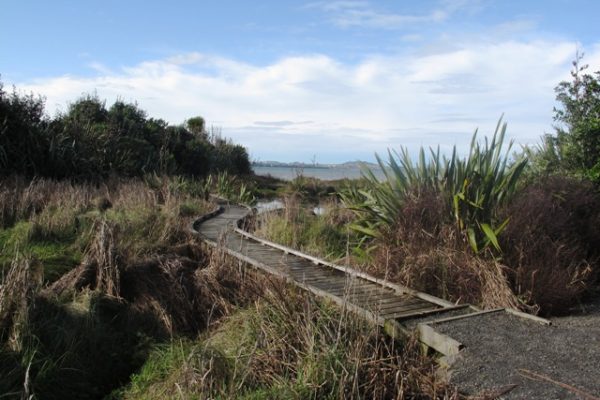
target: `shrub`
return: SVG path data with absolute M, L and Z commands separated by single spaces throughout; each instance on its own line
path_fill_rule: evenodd
M 365 169 L 366 189 L 351 189 L 342 193 L 342 198 L 348 207 L 356 211 L 360 221 L 354 228 L 368 236 L 375 237 L 385 228 L 391 228 L 397 224 L 404 204 L 411 196 L 430 191 L 442 195 L 445 220 L 453 220 L 462 236 L 475 252 L 480 252 L 491 246 L 496 250 L 500 251 L 497 237 L 509 220 L 499 220 L 497 213 L 498 209 L 512 194 L 516 188 L 519 177 L 526 165 L 526 159 L 522 158 L 512 162 L 509 157 L 511 145 L 504 149 L 503 144 L 506 127 L 500 120 L 491 141 L 485 140 L 483 147 L 477 140 L 477 130 L 473 136 L 469 154 L 465 159 L 459 157 L 455 146 L 450 160 L 441 156 L 438 150 L 430 149 L 430 159 L 426 158 L 424 148 L 420 149 L 418 162 L 414 164 L 407 149 L 403 148 L 400 153 L 389 151 L 387 164 L 377 155 L 377 160 L 386 177 L 381 183 L 372 171 Z
M 506 206 L 502 214 L 511 217 L 511 221 L 501 239 L 505 251 L 503 261 L 512 267 L 507 271 L 513 289 L 525 302 L 538 305 L 544 314 L 556 314 L 564 312 L 579 301 L 585 293 L 592 289 L 599 272 L 600 252 L 600 196 L 591 184 L 566 177 L 550 177 L 529 185 L 515 197 L 514 201 Z

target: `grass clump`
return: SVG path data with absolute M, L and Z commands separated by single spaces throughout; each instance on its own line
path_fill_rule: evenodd
M 284 209 L 280 212 L 270 212 L 261 214 L 257 218 L 256 234 L 267 239 L 299 250 L 317 256 L 323 257 L 332 260 L 336 260 L 346 257 L 348 251 L 349 241 L 357 241 L 357 235 L 349 229 L 348 225 L 353 219 L 350 213 L 341 207 L 335 199 L 323 202 L 320 207 L 325 212 L 317 215 L 313 212 L 312 207 L 307 207 L 298 196 L 289 196 L 284 198 Z
M 554 315 L 566 313 L 597 288 L 598 277 L 600 276 L 600 199 L 597 190 L 591 183 L 570 178 L 554 176 L 542 179 L 528 185 L 502 210 L 503 214 L 511 217 L 511 221 L 501 239 L 504 248 L 509 249 L 504 255 L 504 262 L 512 267 L 506 273 L 516 294 L 528 304 L 537 304 L 541 313 Z
M 403 344 L 389 339 L 367 322 L 330 304 L 316 301 L 310 297 L 283 286 L 281 282 L 274 281 L 266 285 L 266 295 L 252 306 L 227 318 L 214 330 L 194 342 L 177 342 L 157 348 L 149 361 L 132 380 L 132 385 L 122 393 L 124 399 L 154 399 L 169 397 L 235 399 L 380 398 L 456 398 L 454 391 L 435 377 L 433 360 L 424 357 L 413 342 Z

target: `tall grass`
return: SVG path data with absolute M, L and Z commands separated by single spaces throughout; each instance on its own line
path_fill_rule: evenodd
M 428 157 L 424 148 L 420 148 L 418 161 L 414 162 L 406 148 L 402 148 L 400 152 L 389 150 L 387 163 L 377 154 L 377 160 L 387 179 L 380 183 L 372 171 L 367 168 L 364 173 L 368 187 L 361 189 L 350 189 L 342 192 L 342 198 L 348 207 L 357 212 L 359 220 L 354 229 L 369 237 L 376 237 L 381 231 L 381 227 L 393 227 L 398 221 L 403 206 L 409 198 L 428 192 L 440 193 L 443 199 L 447 217 L 453 220 L 462 236 L 475 252 L 481 252 L 492 246 L 497 252 L 501 250 L 497 237 L 507 225 L 508 219 L 498 220 L 498 209 L 512 194 L 517 186 L 518 180 L 527 163 L 527 159 L 521 158 L 511 161 L 510 152 L 512 143 L 505 147 L 504 142 L 506 124 L 499 121 L 491 141 L 486 138 L 484 144 L 477 142 L 477 130 L 473 136 L 468 156 L 464 158 L 459 157 L 455 146 L 450 158 L 441 155 L 439 150 L 430 149 Z
M 150 343 L 180 334 L 196 334 L 210 318 L 223 314 L 227 296 L 240 287 L 230 284 L 235 272 L 219 272 L 207 265 L 203 250 L 193 243 L 186 230 L 193 216 L 207 211 L 212 207 L 193 192 L 195 185 L 178 179 L 159 178 L 152 184 L 138 180 L 112 180 L 98 185 L 41 179 L 29 181 L 14 177 L 0 180 L 0 238 L 2 281 L 0 285 L 0 393 L 8 398 L 100 398 L 125 382 L 130 374 L 143 363 Z M 216 306 L 218 298 L 224 306 Z
M 285 245 L 313 255 L 335 261 L 347 256 L 349 249 L 357 239 L 355 234 L 348 228 L 348 224 L 353 220 L 353 216 L 334 199 L 321 203 L 321 207 L 325 212 L 320 215 L 315 215 L 310 207 L 302 204 L 300 198 L 294 194 L 283 198 L 284 208 L 281 212 L 269 212 L 258 215 L 256 221 L 256 229 L 254 233 L 269 240 Z
M 287 287 L 278 281 L 264 282 L 265 296 L 251 307 L 229 317 L 214 330 L 197 342 L 177 341 L 167 346 L 160 346 L 121 396 L 126 399 L 156 399 L 168 397 L 195 398 L 280 399 L 355 399 L 458 398 L 457 394 L 434 374 L 435 368 L 433 360 L 424 356 L 414 341 L 403 343 L 395 342 L 367 322 L 348 312 L 330 304 L 321 302 Z

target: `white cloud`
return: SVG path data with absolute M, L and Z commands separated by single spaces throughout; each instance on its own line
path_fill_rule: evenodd
M 413 150 L 420 145 L 465 145 L 476 127 L 489 135 L 502 112 L 509 123 L 509 135 L 521 143 L 532 143 L 551 128 L 554 87 L 560 80 L 568 79 L 569 64 L 574 55 L 576 43 L 536 41 L 528 42 L 507 41 L 493 44 L 473 43 L 455 43 L 453 49 L 424 54 L 408 54 L 400 56 L 372 56 L 356 64 L 347 64 L 320 54 L 284 58 L 274 63 L 263 66 L 197 53 L 182 54 L 168 59 L 149 61 L 114 71 L 97 68 L 99 75 L 93 78 L 65 76 L 28 82 L 15 82 L 20 89 L 46 95 L 49 110 L 64 110 L 67 104 L 84 93 L 96 92 L 109 103 L 117 98 L 136 102 L 152 116 L 179 123 L 192 116 L 201 115 L 210 123 L 222 126 L 224 134 L 247 146 L 255 157 L 262 159 L 298 159 L 308 161 L 314 153 L 323 162 L 370 157 L 375 151 L 382 153 L 388 147 L 409 146 Z M 590 46 L 586 59 L 593 71 L 600 69 L 600 45 Z
M 432 23 L 438 23 L 446 20 L 456 13 L 463 11 L 474 13 L 481 9 L 481 0 L 441 0 L 439 5 L 428 12 L 421 14 L 405 14 L 379 10 L 367 1 L 344 1 L 322 2 L 312 3 L 307 6 L 310 8 L 317 8 L 331 15 L 331 21 L 336 25 L 343 28 L 354 27 L 359 27 L 389 29 L 397 29 L 417 24 Z

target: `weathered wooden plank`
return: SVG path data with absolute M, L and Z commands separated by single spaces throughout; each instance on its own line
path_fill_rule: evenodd
M 342 290 L 343 292 L 347 291 L 356 290 L 364 288 L 371 288 L 372 286 L 368 283 L 358 282 L 351 280 L 346 277 L 339 277 L 329 277 L 332 279 L 324 280 L 319 282 L 315 282 L 315 284 L 323 285 L 322 289 L 333 290 Z
M 429 313 L 438 312 L 443 309 L 439 306 L 428 303 L 428 304 L 419 308 L 411 309 L 407 309 L 400 311 L 393 312 L 387 313 L 380 313 L 386 319 L 397 319 L 427 315 Z
M 464 346 L 459 342 L 448 336 L 440 333 L 430 326 L 426 324 L 418 324 L 417 329 L 419 333 L 420 341 L 444 355 L 447 356 L 451 356 L 459 353 Z
M 369 294 L 374 295 L 372 294 L 386 295 L 398 297 L 402 297 L 396 293 L 392 291 L 373 284 L 368 282 L 361 282 L 354 285 L 350 286 L 348 292 L 355 296 L 358 296 L 362 294 Z
M 501 312 L 505 310 L 504 308 L 497 308 L 495 309 L 485 310 L 468 314 L 466 314 L 450 317 L 429 321 L 426 323 L 431 325 L 453 321 L 461 319 L 476 317 L 482 315 L 492 313 Z
M 403 298 L 393 293 L 383 293 L 377 288 L 369 288 L 368 290 L 362 291 L 354 291 L 350 290 L 343 294 L 353 301 L 359 304 L 382 304 L 383 301 L 391 302 L 398 301 Z
M 386 294 L 382 295 L 375 292 L 354 292 L 351 290 L 341 290 L 339 289 L 335 291 L 328 290 L 333 294 L 337 296 L 342 297 L 358 305 L 369 304 L 373 304 L 374 302 L 381 301 L 387 299 L 383 296 L 391 296 Z M 388 301 L 392 301 L 392 297 L 387 297 Z
M 382 307 L 388 307 L 393 304 L 404 303 L 405 305 L 408 301 L 407 298 L 403 296 L 393 295 L 387 295 L 387 294 L 377 298 L 369 299 L 365 301 L 360 302 L 364 307 L 368 307 L 370 309 L 376 309 L 381 310 Z M 416 301 L 419 299 L 411 297 L 412 301 Z
M 343 278 L 331 277 L 328 279 L 312 280 L 308 279 L 303 281 L 317 286 L 323 290 L 327 290 L 336 295 L 342 294 L 348 291 L 352 286 L 352 284 Z
M 401 315 L 404 313 L 399 313 L 395 315 L 388 315 L 387 318 L 392 318 L 400 321 L 409 318 L 422 317 L 430 315 L 434 315 L 440 313 L 456 310 L 467 308 L 470 306 L 466 304 L 464 305 L 459 305 L 451 307 L 435 307 L 430 310 L 426 310 L 419 312 L 412 312 L 407 315 Z
M 273 252 L 266 250 L 260 251 L 255 249 L 249 248 L 248 249 L 248 254 L 252 255 L 258 259 L 267 258 L 272 259 L 276 259 L 285 263 L 285 262 L 282 258 L 281 254 L 277 252 Z
M 514 315 L 521 318 L 529 319 L 536 322 L 540 323 L 544 325 L 550 325 L 553 323 L 549 320 L 533 315 L 529 314 L 510 308 L 505 308 L 505 311 L 510 314 Z
M 372 304 L 376 308 L 380 314 L 390 314 L 396 312 L 423 307 L 427 306 L 431 304 L 415 298 L 416 299 L 406 300 L 400 299 L 396 302 L 392 302 L 385 304 Z
M 298 279 L 308 283 L 327 282 L 344 282 L 348 281 L 347 277 L 341 275 L 337 275 L 330 274 L 326 271 L 314 270 L 298 271 L 290 270 L 290 274 Z
M 431 304 L 424 308 L 415 309 L 387 314 L 383 315 L 384 318 L 389 319 L 393 319 L 399 321 L 405 320 L 407 319 L 421 317 L 430 313 L 434 313 L 439 312 L 443 309 L 439 306 Z

